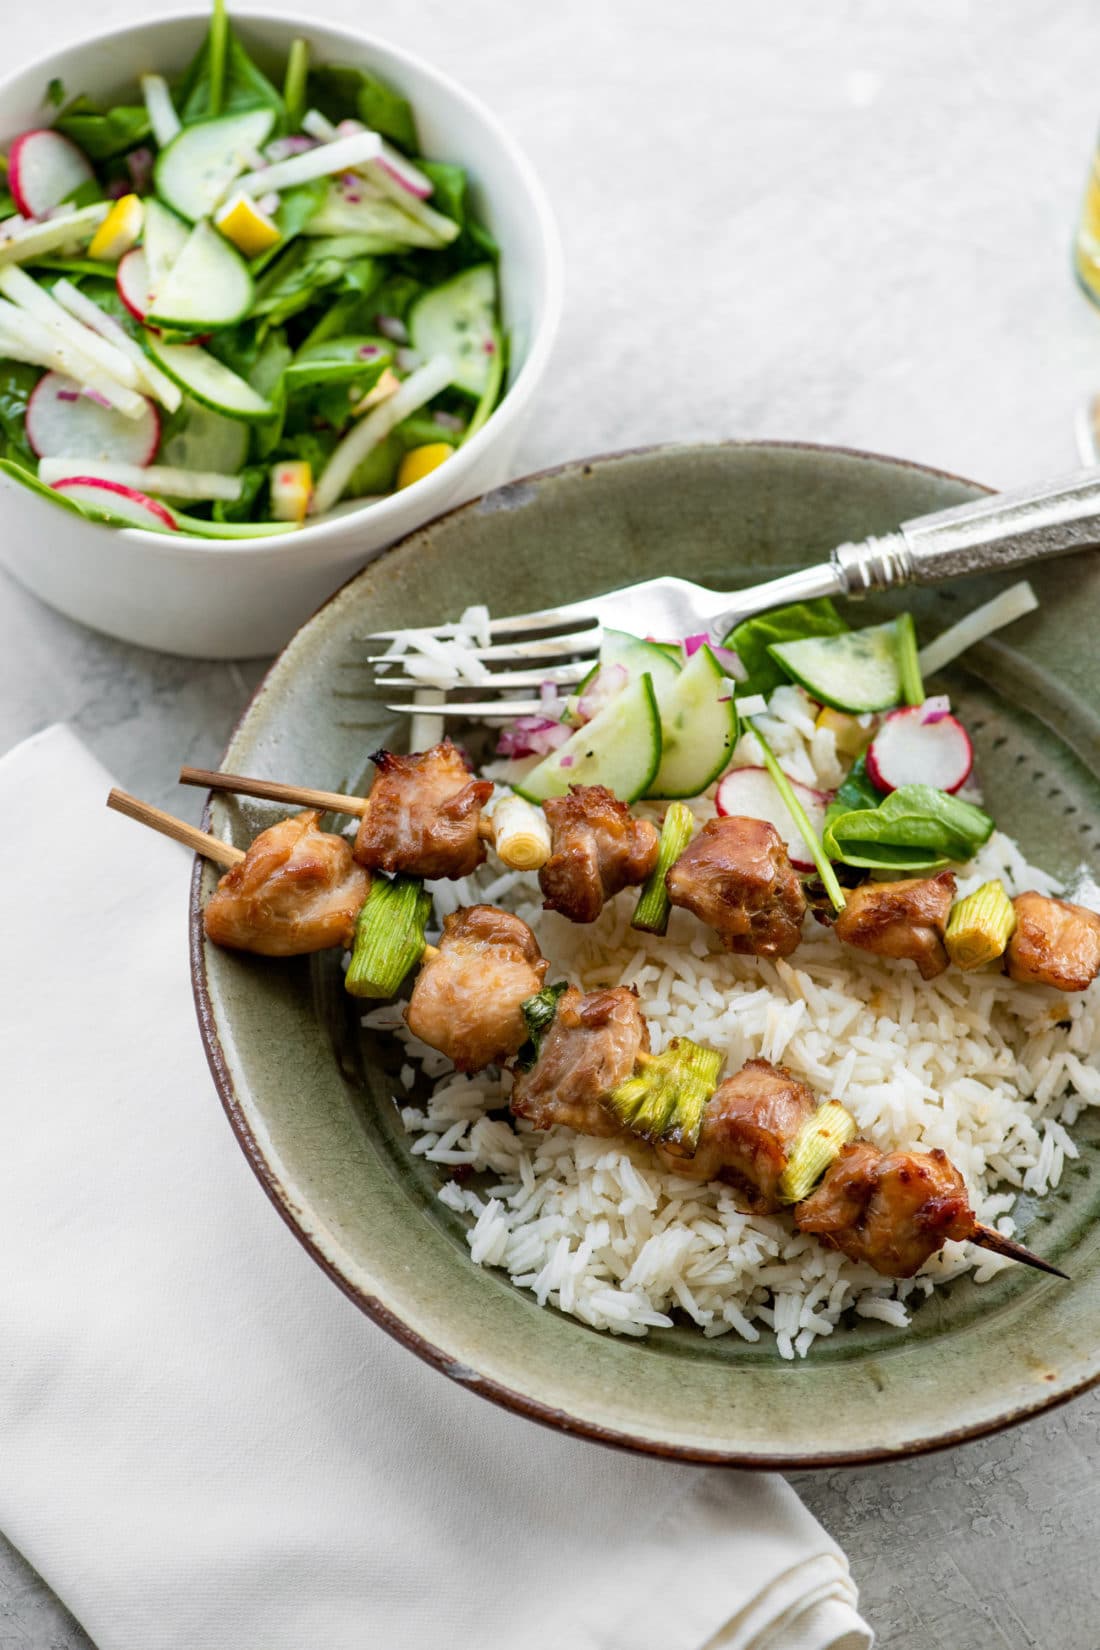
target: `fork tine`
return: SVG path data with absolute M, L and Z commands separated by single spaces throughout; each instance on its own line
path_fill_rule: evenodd
M 490 635 L 503 637 L 572 626 L 584 622 L 596 622 L 597 615 L 590 604 L 581 602 L 558 609 L 548 609 L 502 618 L 490 619 L 488 627 Z M 457 627 L 457 621 L 443 621 L 436 627 L 408 627 L 396 630 L 380 630 L 353 639 L 366 643 L 397 640 L 420 634 L 445 639 L 453 637 Z
M 591 663 L 588 659 L 564 666 L 552 665 L 540 669 L 524 671 L 499 671 L 491 673 L 484 681 L 475 682 L 467 678 L 450 685 L 448 691 L 455 691 L 459 688 L 478 691 L 486 690 L 490 691 L 525 688 L 538 688 L 544 682 L 566 687 L 577 684 L 590 672 Z M 379 674 L 376 680 L 379 687 L 387 689 L 421 689 L 426 685 L 423 679 L 407 676 Z
M 602 628 L 598 626 L 586 631 L 526 642 L 521 641 L 468 650 L 469 656 L 482 661 L 499 660 L 512 660 L 549 659 L 565 655 L 584 654 L 594 658 L 602 638 Z M 368 664 L 401 664 L 403 656 L 385 655 L 370 656 L 362 662 Z
M 542 714 L 544 709 L 541 700 L 501 700 L 493 702 L 466 703 L 449 701 L 432 707 L 432 714 L 441 716 L 459 716 L 477 719 L 484 718 L 497 718 L 508 720 L 520 716 Z M 421 712 L 422 707 L 409 703 L 391 703 L 384 707 L 391 712 L 406 715 L 415 715 Z

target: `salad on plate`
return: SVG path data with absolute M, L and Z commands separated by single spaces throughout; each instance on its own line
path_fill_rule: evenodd
M 341 507 L 369 504 L 428 475 L 482 427 L 502 396 L 508 343 L 500 322 L 496 244 L 471 211 L 463 167 L 421 156 L 414 111 L 400 93 L 360 66 L 314 62 L 305 39 L 294 40 L 277 84 L 249 57 L 217 0 L 205 40 L 179 80 L 146 73 L 123 102 L 105 107 L 55 81 L 47 91 L 53 122 L 19 134 L 0 158 L 0 472 L 62 506 L 115 525 L 230 539 L 290 532 Z

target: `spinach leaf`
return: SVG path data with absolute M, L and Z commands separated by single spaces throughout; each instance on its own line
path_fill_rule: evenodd
M 56 76 L 48 84 L 44 101 L 54 108 L 60 108 L 65 100 L 64 82 Z
M 238 500 L 232 501 L 219 500 L 214 503 L 211 517 L 220 523 L 245 521 L 252 519 L 260 494 L 267 483 L 268 471 L 266 464 L 246 466 L 240 473 L 242 491 Z
M 840 634 L 849 629 L 829 598 L 797 603 L 755 616 L 734 627 L 722 644 L 736 651 L 749 674 L 748 679 L 738 691 L 742 694 L 769 694 L 778 686 L 788 681 L 788 677 L 768 651 L 771 644 L 803 639 L 807 637 Z
M 426 161 L 420 158 L 416 164 L 430 179 L 433 185 L 432 208 L 451 218 L 465 228 L 467 220 L 467 194 L 468 180 L 465 168 L 451 163 Z
M 965 863 L 991 835 L 995 822 L 978 807 L 926 785 L 907 785 L 898 788 L 873 808 L 863 808 L 838 815 L 825 827 L 824 842 L 830 857 L 851 865 L 874 869 L 896 869 L 902 871 L 932 870 L 952 862 Z
M 40 482 L 34 472 L 25 466 L 26 462 L 16 453 L 0 458 L 0 473 L 51 503 L 82 516 L 87 516 L 87 512 L 70 497 Z
M 366 335 L 348 335 L 302 345 L 285 371 L 284 380 L 288 395 L 305 393 L 314 385 L 336 383 L 354 387 L 356 399 L 368 393 L 392 361 L 393 347 L 383 338 Z
M 834 820 L 847 813 L 877 808 L 884 795 L 872 782 L 867 773 L 865 755 L 861 755 L 854 763 L 849 773 L 827 806 L 824 819 L 824 829 L 828 828 Z
M 35 457 L 25 434 L 25 419 L 27 404 L 31 393 L 42 375 L 41 369 L 21 363 L 0 360 L 0 426 L 13 452 L 8 455 L 21 454 L 34 463 Z
M 0 183 L 0 220 L 15 215 L 17 209 L 11 191 L 4 185 Z
M 409 102 L 395 90 L 368 71 L 344 65 L 326 65 L 314 69 L 309 76 L 310 103 L 335 122 L 353 115 L 410 153 L 415 153 L 418 145 L 414 116 Z
M 298 239 L 265 271 L 257 284 L 250 315 L 264 318 L 269 326 L 281 324 L 313 303 L 323 291 L 334 287 L 340 290 L 367 293 L 377 285 L 382 275 L 382 267 L 374 257 L 358 252 L 362 242 L 354 236 L 310 240 Z
M 116 266 L 105 262 L 77 257 L 61 257 L 47 256 L 33 261 L 36 270 L 63 275 L 72 276 L 93 277 L 109 283 L 111 290 L 115 291 L 116 273 Z M 97 292 L 94 296 L 97 302 L 101 301 Z M 94 294 L 89 289 L 89 297 Z
M 79 96 L 68 103 L 59 113 L 54 123 L 55 128 L 76 143 L 92 161 L 102 161 L 120 154 L 143 143 L 150 134 L 150 122 L 144 105 L 118 105 L 105 109 L 86 96 Z
M 258 108 L 270 108 L 276 115 L 276 131 L 285 124 L 285 108 L 280 94 L 246 52 L 226 18 L 221 0 L 216 0 L 207 38 L 186 71 L 176 91 L 176 106 L 181 120 L 185 125 L 216 116 L 239 113 Z

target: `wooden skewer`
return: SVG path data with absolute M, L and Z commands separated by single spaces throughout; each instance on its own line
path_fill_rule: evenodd
M 1051 1263 L 1043 1259 L 1022 1245 L 1004 1236 L 992 1228 L 978 1223 L 971 1237 L 971 1241 L 993 1252 L 1069 1281 L 1069 1275 Z
M 369 798 L 350 795 L 216 771 L 184 766 L 180 771 L 179 782 L 215 791 L 221 791 L 361 818 L 367 813 Z M 482 839 L 491 842 L 495 839 L 492 821 L 482 816 L 478 825 L 478 834 Z
M 179 776 L 180 783 L 218 791 L 222 791 L 362 818 L 367 809 L 367 798 L 359 797 L 199 768 L 182 767 Z
M 244 851 L 117 788 L 113 788 L 107 799 L 108 807 L 190 848 L 228 869 L 240 863 L 245 857 Z

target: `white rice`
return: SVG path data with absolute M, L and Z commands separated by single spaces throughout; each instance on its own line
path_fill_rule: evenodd
M 922 981 L 913 967 L 843 947 L 831 932 L 808 920 L 802 945 L 790 962 L 737 957 L 718 950 L 716 936 L 684 911 L 674 911 L 666 938 L 643 935 L 628 927 L 637 893 L 626 891 L 586 928 L 542 910 L 536 877 L 488 868 L 471 880 L 434 886 L 438 913 L 481 899 L 514 908 L 534 928 L 555 978 L 567 977 L 583 989 L 622 983 L 636 987 L 656 1051 L 681 1034 L 723 1051 L 728 1074 L 756 1055 L 784 1064 L 821 1096 L 843 1099 L 865 1136 L 883 1147 L 943 1148 L 964 1175 L 978 1216 L 1011 1236 L 1016 1195 L 1042 1196 L 1054 1187 L 1077 1150 L 1068 1130 L 1086 1106 L 1100 1105 L 1100 984 L 1070 998 L 1008 980 L 996 967 Z M 442 1185 L 439 1199 L 470 1222 L 467 1239 L 475 1263 L 500 1268 L 538 1299 L 601 1329 L 637 1337 L 686 1316 L 709 1337 L 732 1333 L 752 1342 L 769 1333 L 782 1357 L 804 1356 L 817 1337 L 831 1334 L 845 1311 L 904 1330 L 914 1301 L 968 1270 L 980 1284 L 1011 1263 L 969 1245 L 949 1244 L 914 1280 L 887 1280 L 794 1230 L 790 1218 L 747 1215 L 721 1183 L 701 1185 L 659 1170 L 643 1144 L 581 1136 L 561 1127 L 542 1133 L 506 1114 L 508 1081 L 491 1072 L 457 1077 L 444 1057 L 416 1042 L 390 1004 L 363 1021 L 398 1032 L 408 1051 L 397 1102 L 415 1154 L 462 1173 Z M 815 730 L 800 689 L 779 689 L 770 701 L 767 733 L 787 772 L 823 788 L 835 786 L 840 773 L 831 736 Z M 1027 863 L 1012 840 L 997 832 L 959 879 L 963 891 L 999 875 L 1009 891 L 1057 891 L 1051 877 Z M 414 1065 L 439 1082 L 426 1106 L 405 1103 Z M 758 760 L 749 734 L 734 759 Z M 714 806 L 701 798 L 696 810 L 705 817 Z

